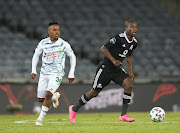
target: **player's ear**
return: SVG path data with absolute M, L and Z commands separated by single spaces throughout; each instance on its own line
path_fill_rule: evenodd
M 128 28 L 128 27 L 126 24 L 125 29 L 126 32 Z
M 48 27 L 48 33 L 50 36 L 50 29 Z
M 51 26 L 49 26 L 48 29 L 48 34 L 50 34 Z

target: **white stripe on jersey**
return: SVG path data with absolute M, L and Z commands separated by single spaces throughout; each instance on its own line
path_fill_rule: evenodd
M 97 85 L 97 82 L 99 77 L 103 70 L 103 69 L 100 68 L 96 75 L 93 86 L 94 90 Z
M 131 41 L 127 38 L 125 30 L 124 33 L 120 33 L 119 36 L 121 37 L 125 37 L 125 38 L 128 43 L 132 43 L 134 40 L 137 44 L 137 41 L 135 37 L 134 38 L 133 36 Z

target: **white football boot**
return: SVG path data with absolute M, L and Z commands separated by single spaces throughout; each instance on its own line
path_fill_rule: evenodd
M 43 125 L 41 120 L 39 119 L 37 119 L 35 125 L 40 126 L 42 126 Z
M 53 99 L 53 107 L 56 108 L 58 107 L 59 103 L 59 99 L 61 95 L 59 92 L 56 92 L 55 95 L 56 97 L 54 101 Z

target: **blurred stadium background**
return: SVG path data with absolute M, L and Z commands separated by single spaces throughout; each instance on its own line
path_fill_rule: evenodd
M 163 82 L 174 83 L 178 90 L 180 79 L 180 60 L 179 56 L 180 50 L 180 1 L 176 0 L 93 0 L 7 0 L 0 0 L 0 52 L 0 84 L 3 85 L 8 84 L 12 87 L 20 84 L 27 85 L 36 85 L 38 80 L 33 81 L 30 77 L 31 71 L 31 59 L 38 42 L 43 38 L 47 37 L 47 24 L 51 21 L 56 21 L 60 23 L 61 29 L 61 37 L 70 43 L 77 57 L 76 78 L 76 83 L 91 83 L 94 77 L 97 64 L 102 60 L 103 56 L 100 52 L 100 47 L 108 41 L 115 34 L 124 31 L 124 23 L 126 20 L 133 19 L 137 21 L 138 27 L 137 39 L 141 45 L 133 52 L 133 69 L 136 77 L 135 84 L 144 83 Z M 65 84 L 70 65 L 67 57 L 66 64 L 66 74 L 64 81 Z M 41 65 L 41 60 L 40 58 L 37 70 L 39 72 Z M 4 98 L 8 96 L 4 94 L 5 90 L 0 90 L 1 95 L 5 95 Z M 125 62 L 122 67 L 126 68 Z M 82 91 L 79 91 L 79 95 L 81 95 Z M 2 106 L 6 106 L 5 102 Z

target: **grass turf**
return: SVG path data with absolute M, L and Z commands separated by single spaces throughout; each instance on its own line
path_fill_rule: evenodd
M 81 113 L 77 114 L 76 119 L 76 123 L 77 124 L 73 125 L 69 122 L 68 115 L 69 114 L 47 114 L 44 119 L 43 122 L 43 126 L 35 126 L 35 121 L 38 116 L 38 115 L 0 115 L 0 133 L 112 133 L 110 132 L 117 133 L 115 132 L 120 133 L 118 132 L 125 133 L 180 133 L 180 112 L 176 113 L 170 112 L 166 112 L 166 116 L 164 121 L 157 123 L 151 121 L 149 117 L 149 112 L 142 112 L 140 113 L 129 113 L 128 115 L 136 119 L 136 121 L 131 123 L 124 122 L 120 122 L 118 121 L 119 115 L 119 113 Z

